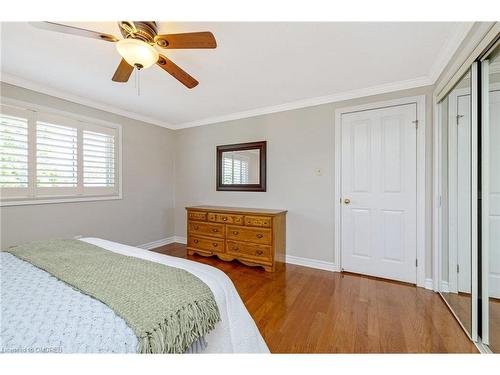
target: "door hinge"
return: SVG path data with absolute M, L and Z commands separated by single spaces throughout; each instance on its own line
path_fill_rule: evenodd
M 460 271 L 459 264 L 457 264 L 457 273 L 461 272 Z
M 416 259 L 415 262 L 415 266 L 418 267 L 418 259 Z
M 415 128 L 418 129 L 418 120 L 415 120 L 411 122 L 415 124 Z

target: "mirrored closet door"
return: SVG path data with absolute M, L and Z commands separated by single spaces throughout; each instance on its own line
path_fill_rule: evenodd
M 500 35 L 496 35 L 498 40 L 486 51 L 479 52 L 478 58 L 439 102 L 439 123 L 440 127 L 439 152 L 440 215 L 439 291 L 443 299 L 471 339 L 484 351 L 500 353 Z
M 499 353 L 500 349 L 500 46 L 496 45 L 481 63 L 482 75 L 481 85 L 482 89 L 481 98 L 482 102 L 481 151 L 482 178 L 481 189 L 482 206 L 481 223 L 482 287 L 482 341 L 492 352 Z
M 473 254 L 472 235 L 473 171 L 473 158 L 472 99 L 472 73 L 471 68 L 441 102 L 442 150 L 442 224 L 441 282 L 440 289 L 441 295 L 471 338 L 476 333 L 473 329 L 472 262 Z

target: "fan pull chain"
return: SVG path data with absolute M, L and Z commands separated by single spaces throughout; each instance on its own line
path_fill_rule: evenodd
M 140 69 L 136 68 L 135 70 L 134 79 L 134 86 L 137 92 L 137 96 L 140 96 Z
M 137 68 L 135 68 L 134 77 L 134 87 L 137 92 L 137 96 L 141 96 L 140 85 L 139 69 Z
M 140 96 L 140 71 L 141 70 L 137 69 L 137 96 Z

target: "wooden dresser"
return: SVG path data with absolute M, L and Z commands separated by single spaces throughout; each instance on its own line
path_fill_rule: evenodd
M 195 253 L 205 256 L 216 256 L 223 260 L 230 261 L 236 259 L 245 264 L 252 266 L 262 266 L 266 271 L 271 272 L 281 269 L 285 261 L 286 229 L 286 210 L 259 209 L 213 206 L 194 206 L 186 207 L 187 213 L 187 248 L 189 256 Z

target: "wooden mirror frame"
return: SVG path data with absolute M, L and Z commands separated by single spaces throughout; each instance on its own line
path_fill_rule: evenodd
M 266 192 L 266 141 L 260 141 L 258 142 L 254 142 L 217 146 L 216 151 L 217 158 L 216 177 L 217 184 L 216 189 L 218 191 L 241 191 Z M 260 152 L 259 157 L 260 157 L 259 166 L 259 184 L 222 184 L 222 156 L 223 152 L 241 151 L 248 150 L 252 150 L 257 148 Z

